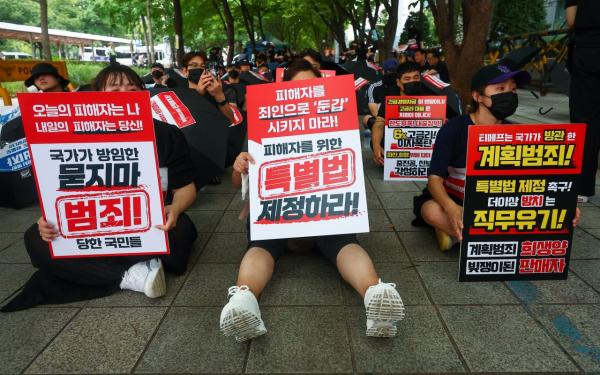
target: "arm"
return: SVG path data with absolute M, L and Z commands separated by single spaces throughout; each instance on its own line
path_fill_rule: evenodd
M 246 152 L 241 152 L 238 156 L 235 161 L 233 166 L 232 179 L 232 185 L 237 188 L 241 188 L 242 184 L 242 174 L 248 174 L 249 165 L 250 163 L 255 164 L 254 160 L 250 154 Z
M 377 116 L 379 108 L 379 106 L 382 104 L 373 102 L 372 103 L 368 103 L 368 107 L 372 116 Z
M 570 6 L 566 8 L 566 21 L 569 28 L 573 28 L 575 24 L 575 22 L 577 11 L 577 5 L 573 5 L 575 6 Z
M 381 146 L 382 141 L 384 137 L 385 120 L 381 117 L 377 117 L 371 129 L 372 133 L 373 158 L 375 163 L 382 166 L 384 165 L 384 152 Z
M 173 189 L 173 199 L 170 205 L 165 206 L 166 221 L 165 225 L 157 225 L 156 227 L 161 230 L 168 231 L 176 226 L 177 220 L 180 214 L 184 212 L 187 208 L 193 204 L 196 198 L 196 190 L 193 182 L 181 188 Z
M 456 203 L 450 198 L 443 185 L 444 178 L 436 175 L 430 175 L 428 178 L 428 188 L 435 201 L 439 204 L 448 216 L 453 228 L 453 235 L 461 241 L 462 241 L 462 237 L 463 221 L 462 217 L 463 213 L 462 207 Z
M 211 73 L 205 70 L 196 88 L 199 94 L 203 96 L 208 93 L 218 102 L 222 102 L 227 100 L 226 96 L 225 96 L 220 78 L 218 77 L 215 78 Z M 228 103 L 218 106 L 220 111 L 226 116 L 230 123 L 234 123 L 234 117 L 233 112 Z

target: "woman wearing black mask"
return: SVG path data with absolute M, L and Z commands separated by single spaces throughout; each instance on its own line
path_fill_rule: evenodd
M 435 229 L 440 250 L 445 251 L 452 248 L 452 237 L 462 241 L 464 185 L 465 181 L 468 128 L 473 125 L 486 125 L 511 124 L 505 119 L 515 113 L 518 106 L 517 86 L 528 83 L 532 77 L 525 71 L 510 71 L 506 66 L 495 64 L 481 68 L 474 76 L 471 83 L 472 93 L 471 113 L 456 117 L 448 121 L 440 130 L 436 138 L 429 171 L 428 183 L 422 194 L 414 198 L 414 213 L 417 218 L 413 223 L 414 225 L 427 224 Z M 572 224 L 575 226 L 579 219 L 579 210 Z

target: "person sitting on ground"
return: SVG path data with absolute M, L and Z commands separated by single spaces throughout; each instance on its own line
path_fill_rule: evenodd
M 441 80 L 447 83 L 451 82 L 448 69 L 445 63 L 441 59 L 441 54 L 439 49 L 435 48 L 427 52 L 427 62 L 429 66 L 429 70 L 426 71 L 425 74 L 432 75 L 438 75 Z
M 452 237 L 462 242 L 463 216 L 463 209 L 468 133 L 469 127 L 475 125 L 511 124 L 506 119 L 514 113 L 518 106 L 517 86 L 528 83 L 532 77 L 526 71 L 511 71 L 505 66 L 494 64 L 482 68 L 473 76 L 471 84 L 472 96 L 471 113 L 455 117 L 442 126 L 437 135 L 431 160 L 427 186 L 420 196 L 415 197 L 413 210 L 416 217 L 412 225 L 431 225 L 435 230 L 440 250 L 445 251 L 453 247 Z M 579 208 L 572 223 L 575 227 L 579 220 Z M 458 241 L 454 247 L 458 249 Z
M 32 68 L 30 77 L 24 82 L 26 87 L 34 86 L 39 90 L 43 92 L 65 92 L 70 90 L 66 89 L 70 82 L 59 74 L 58 70 L 52 65 L 48 63 L 39 63 Z
M 26 284 L 21 294 L 3 308 L 3 312 L 20 310 L 44 303 L 64 303 L 73 301 L 107 296 L 122 289 L 140 292 L 151 298 L 162 297 L 166 292 L 166 287 L 163 268 L 177 275 L 182 275 L 186 270 L 193 243 L 197 237 L 197 231 L 195 225 L 185 213 L 186 209 L 194 203 L 196 196 L 196 189 L 193 182 L 195 177 L 195 168 L 190 158 L 187 143 L 182 133 L 177 127 L 155 121 L 154 126 L 157 153 L 162 179 L 167 182 L 165 204 L 166 223 L 156 227 L 168 233 L 170 254 L 158 256 L 125 256 L 67 259 L 55 259 L 51 257 L 48 243 L 57 238 L 58 234 L 55 224 L 48 222 L 42 217 L 26 231 L 24 236 L 25 246 L 32 263 L 38 270 Z M 123 65 L 111 65 L 100 71 L 93 84 L 95 91 L 140 91 L 144 89 L 142 79 L 130 68 Z
M 367 336 L 382 337 L 391 337 L 397 335 L 397 324 L 404 316 L 404 305 L 394 284 L 381 282 L 372 261 L 366 251 L 359 245 L 355 234 L 330 235 L 311 238 L 281 239 L 251 241 L 249 232 L 247 250 L 242 260 L 236 284 L 229 289 L 229 301 L 224 307 L 220 316 L 220 329 L 225 336 L 234 336 L 239 343 L 267 333 L 262 319 L 257 299 L 271 279 L 276 261 L 287 250 L 316 246 L 322 254 L 336 266 L 341 275 L 363 298 L 367 319 Z M 311 79 L 320 77 L 321 73 L 308 62 L 302 59 L 291 63 L 284 72 L 284 81 Z M 236 160 L 232 177 L 233 184 L 237 187 L 241 186 L 242 174 L 247 174 L 250 164 L 254 164 L 253 156 L 243 151 Z
M 378 107 L 377 116 L 368 115 L 362 120 L 366 127 L 372 131 L 372 141 L 371 146 L 373 150 L 373 159 L 376 164 L 382 166 L 384 163 L 384 148 L 385 114 L 385 96 L 381 96 L 377 99 L 382 101 Z M 397 70 L 395 83 L 399 89 L 397 95 L 403 96 L 406 95 L 423 95 L 423 89 L 421 83 L 421 76 L 419 70 L 419 65 L 413 62 L 406 62 L 399 65 Z M 394 93 L 391 92 L 384 95 L 391 95 Z
M 155 62 L 151 66 L 151 70 L 150 75 L 144 76 L 144 83 L 147 85 L 152 85 L 152 87 L 168 87 L 170 88 L 177 87 L 177 81 L 171 78 L 165 71 L 164 66 L 160 63 Z

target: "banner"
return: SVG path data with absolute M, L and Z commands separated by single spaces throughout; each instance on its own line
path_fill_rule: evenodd
M 285 68 L 276 68 L 276 82 L 283 82 L 283 78 L 285 70 Z M 334 70 L 320 70 L 322 77 L 323 78 L 327 78 L 336 76 L 336 71 Z
M 352 74 L 338 77 L 295 81 L 248 87 L 248 148 L 257 164 L 249 166 L 251 240 L 302 237 L 365 232 L 369 231 L 360 140 Z
M 43 93 L 18 95 L 25 132 L 32 160 L 43 217 L 57 228 L 59 235 L 50 245 L 51 256 L 55 258 L 153 254 L 168 254 L 167 233 L 154 227 L 165 222 L 149 92 L 84 92 L 80 93 Z
M 30 167 L 31 165 L 26 139 L 24 138 L 12 141 L 7 141 L 0 136 L 0 172 L 15 172 Z M 18 106 L 0 106 L 0 134 L 4 134 L 2 131 L 3 126 L 9 122 L 20 116 L 20 110 Z
M 415 97 L 403 96 L 388 96 L 385 100 L 385 131 L 384 140 L 385 144 L 384 151 L 384 181 L 427 181 L 429 166 L 437 133 L 444 122 L 446 114 L 446 97 L 440 96 L 419 96 Z
M 41 63 L 47 63 L 52 65 L 57 69 L 59 74 L 66 79 L 68 79 L 68 73 L 65 61 L 51 61 L 29 60 L 0 60 L 0 82 L 26 81 L 31 75 L 31 71 L 34 66 Z
M 566 279 L 567 275 L 573 234 L 572 221 L 575 215 L 577 200 L 577 179 L 581 170 L 586 125 L 578 124 L 560 125 L 531 125 L 469 126 L 469 132 L 465 189 L 463 240 L 461 244 L 460 281 Z

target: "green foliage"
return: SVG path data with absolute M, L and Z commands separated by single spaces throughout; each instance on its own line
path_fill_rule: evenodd
M 490 30 L 490 40 L 497 41 L 504 37 L 509 36 L 546 30 L 547 26 L 545 22 L 546 16 L 544 0 L 495 0 L 493 17 Z
M 439 45 L 439 40 L 436 33 L 434 21 L 432 13 L 429 9 L 425 9 L 423 13 L 424 18 L 423 23 L 423 30 L 421 30 L 421 37 L 422 41 L 426 47 L 430 47 Z M 411 11 L 405 23 L 400 39 L 400 43 L 407 43 L 408 39 L 408 30 L 411 25 L 415 25 L 418 29 L 420 24 L 419 19 L 419 12 Z

